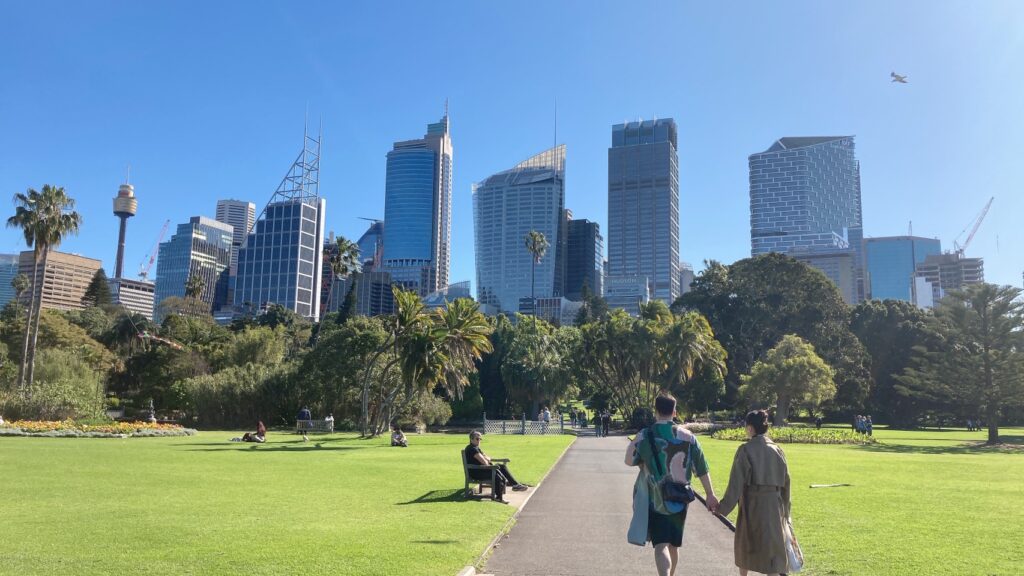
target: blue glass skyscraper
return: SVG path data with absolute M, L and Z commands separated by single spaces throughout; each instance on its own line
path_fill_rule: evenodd
M 550 244 L 546 254 L 536 266 L 535 293 L 538 299 L 562 295 L 562 274 L 557 273 L 558 265 L 565 260 L 559 257 L 560 238 L 565 225 L 564 198 L 565 172 L 565 145 L 559 145 L 524 161 L 513 168 L 491 176 L 473 186 L 473 198 L 478 302 L 496 307 L 503 312 L 519 311 L 520 299 L 530 299 L 533 258 L 525 246 L 525 238 L 530 231 L 542 232 Z M 386 232 L 391 223 L 386 223 Z
M 447 286 L 450 263 L 450 234 L 453 149 L 449 132 L 449 123 L 447 114 L 437 123 L 429 124 L 427 134 L 421 139 L 394 143 L 394 149 L 387 154 L 387 165 L 382 269 L 390 273 L 394 282 L 423 296 Z
M 160 305 L 167 297 L 186 297 L 185 287 L 190 277 L 197 276 L 203 280 L 203 289 L 200 300 L 208 305 L 212 313 L 228 303 L 228 280 L 231 257 L 233 227 L 206 217 L 191 217 L 188 223 L 179 224 L 171 239 L 159 245 L 154 301 L 157 312 L 155 317 L 158 322 L 162 320 L 159 313 Z
M 612 129 L 612 145 L 608 151 L 608 277 L 625 277 L 635 283 L 635 277 L 648 279 L 650 297 L 671 305 L 679 294 L 679 199 L 677 129 L 673 118 L 617 124 Z
M 870 238 L 865 240 L 868 285 L 870 299 L 893 299 L 912 301 L 913 280 L 917 266 L 925 261 L 928 256 L 941 254 L 941 244 L 938 239 L 909 236 Z
M 850 250 L 853 263 L 852 304 L 865 297 L 862 217 L 859 163 L 856 159 L 853 136 L 838 137 L 787 137 L 779 139 L 765 152 L 753 154 L 749 157 L 749 171 L 752 255 L 779 252 L 797 256 L 813 264 L 815 252 L 826 252 L 831 260 L 837 250 Z
M 0 306 L 4 305 L 15 298 L 15 294 L 14 289 L 11 283 L 19 270 L 19 254 L 0 254 Z

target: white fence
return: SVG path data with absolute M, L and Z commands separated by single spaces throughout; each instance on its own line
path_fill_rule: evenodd
M 489 420 L 484 413 L 483 424 L 484 434 L 531 435 L 562 434 L 564 427 L 564 419 L 560 416 L 557 421 L 546 422 L 526 420 L 525 418 L 518 420 Z

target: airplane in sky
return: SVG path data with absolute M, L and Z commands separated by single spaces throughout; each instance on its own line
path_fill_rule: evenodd
M 895 73 L 895 72 L 891 72 L 891 78 L 892 78 L 891 82 L 896 82 L 906 84 L 907 82 L 907 75 L 901 75 Z

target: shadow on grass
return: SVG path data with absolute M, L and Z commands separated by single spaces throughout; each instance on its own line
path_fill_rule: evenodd
M 410 541 L 410 543 L 417 544 L 429 544 L 442 545 L 458 543 L 460 541 L 456 540 L 446 539 L 448 540 L 416 540 Z
M 1001 444 L 988 445 L 984 441 L 970 442 L 952 446 L 924 446 L 888 443 L 892 440 L 859 446 L 859 449 L 872 452 L 918 454 L 981 454 L 1004 453 L 1019 453 L 1024 454 L 1024 436 L 1016 435 L 1000 435 Z
M 436 490 L 430 491 L 410 501 L 397 503 L 397 505 L 408 505 L 453 502 L 462 502 L 469 501 L 464 497 L 462 489 L 452 489 L 448 490 Z
M 218 446 L 215 448 L 198 448 L 185 451 L 215 452 L 234 451 L 267 452 L 292 452 L 296 453 L 320 451 L 339 451 L 358 450 L 366 448 L 362 446 L 324 446 L 320 443 L 310 444 L 271 444 L 233 443 L 231 444 L 206 444 L 210 446 Z

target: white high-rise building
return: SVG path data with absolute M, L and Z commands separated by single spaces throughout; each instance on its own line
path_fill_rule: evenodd
M 237 273 L 237 267 L 238 251 L 247 235 L 252 228 L 256 217 L 254 202 L 226 199 L 217 201 L 215 220 L 230 225 L 234 228 L 232 244 L 230 271 L 230 276 L 234 277 Z

